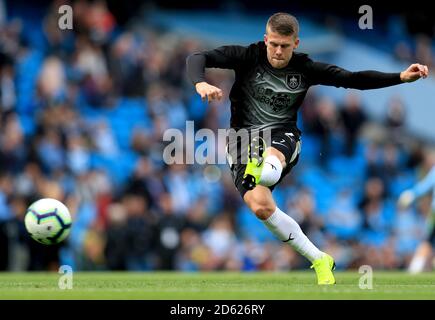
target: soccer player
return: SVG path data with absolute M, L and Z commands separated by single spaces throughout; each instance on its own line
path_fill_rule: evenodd
M 423 271 L 429 258 L 432 256 L 433 250 L 433 246 L 435 243 L 435 152 L 428 152 L 425 157 L 426 162 L 431 168 L 421 181 L 411 188 L 402 192 L 398 200 L 398 206 L 403 209 L 408 207 L 417 199 L 431 191 L 432 191 L 432 196 L 431 211 L 427 219 L 427 233 L 423 242 L 418 247 L 414 255 L 408 268 L 408 271 L 413 274 L 419 273 Z
M 235 71 L 235 80 L 229 96 L 231 103 L 231 124 L 230 135 L 242 131 L 247 131 L 251 134 L 246 147 L 242 136 L 241 153 L 238 147 L 239 140 L 229 137 L 228 160 L 232 173 L 233 180 L 245 203 L 273 234 L 290 245 L 311 262 L 317 276 L 317 283 L 321 285 L 336 284 L 332 271 L 335 266 L 334 258 L 317 248 L 305 235 L 296 221 L 277 207 L 272 195 L 272 190 L 291 170 L 298 160 L 301 146 L 300 137 L 301 133 L 296 124 L 298 110 L 310 86 L 321 84 L 338 87 L 362 89 L 375 89 L 414 81 L 428 75 L 428 67 L 418 64 L 413 64 L 401 73 L 384 73 L 376 71 L 368 71 L 352 72 L 333 65 L 313 61 L 307 54 L 295 52 L 300 42 L 298 20 L 288 13 L 277 13 L 268 18 L 264 40 L 245 47 L 236 45 L 224 46 L 208 51 L 191 54 L 187 59 L 187 73 L 200 97 L 209 101 L 222 98 L 223 94 L 221 89 L 205 81 L 205 68 L 231 69 Z M 269 144 L 266 140 L 264 136 L 269 136 Z

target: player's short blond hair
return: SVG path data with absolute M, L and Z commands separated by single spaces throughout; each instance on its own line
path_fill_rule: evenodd
M 288 36 L 293 35 L 298 36 L 299 30 L 299 24 L 297 20 L 294 16 L 287 13 L 280 12 L 272 15 L 268 20 L 266 26 L 266 35 L 270 29 L 270 31 L 275 32 L 281 35 Z

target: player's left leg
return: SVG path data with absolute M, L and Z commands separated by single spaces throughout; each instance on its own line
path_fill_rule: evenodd
M 285 168 L 286 164 L 284 155 L 279 151 L 272 147 L 268 147 L 262 155 L 262 159 L 261 162 L 254 158 L 254 159 L 249 161 L 246 168 L 244 178 L 244 183 L 248 190 L 252 190 L 257 184 L 268 187 L 275 185 L 279 181 L 284 168 Z
M 252 190 L 257 184 L 268 187 L 272 186 L 278 183 L 287 164 L 286 160 L 290 163 L 294 161 L 300 152 L 300 141 L 287 141 L 280 136 L 272 139 L 272 145 L 268 146 L 263 138 L 259 137 L 252 139 L 248 151 L 248 163 L 247 163 L 243 179 L 243 184 L 248 190 Z M 286 148 L 285 151 L 281 149 Z
M 277 149 L 273 147 L 267 147 L 265 153 L 265 158 L 262 170 L 259 179 L 258 184 L 267 187 L 275 185 L 280 180 L 283 170 L 286 166 L 286 160 L 284 154 Z
M 427 221 L 428 229 L 428 235 L 424 241 L 418 246 L 414 254 L 408 267 L 408 273 L 415 274 L 423 272 L 427 266 L 429 262 L 433 256 L 433 250 L 435 243 L 435 211 L 432 211 Z
M 246 189 L 251 190 L 258 184 L 263 186 L 270 187 L 276 185 L 285 174 L 297 163 L 301 149 L 301 143 L 296 132 L 288 131 L 281 129 L 276 129 L 264 134 L 265 138 L 258 136 L 251 139 L 248 150 L 248 160 L 244 174 L 242 184 Z

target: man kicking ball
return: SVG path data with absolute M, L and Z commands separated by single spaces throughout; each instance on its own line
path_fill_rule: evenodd
M 231 109 L 231 127 L 228 146 L 229 162 L 234 182 L 244 201 L 269 230 L 309 260 L 317 275 L 318 284 L 325 285 L 336 284 L 332 271 L 335 266 L 334 259 L 329 255 L 319 250 L 305 235 L 296 221 L 277 207 L 272 195 L 272 190 L 297 163 L 301 147 L 300 132 L 296 125 L 298 110 L 310 86 L 320 84 L 346 88 L 365 89 L 375 89 L 414 81 L 428 75 L 428 67 L 418 64 L 413 64 L 401 73 L 386 73 L 375 71 L 351 72 L 336 66 L 311 60 L 307 54 L 293 52 L 299 45 L 299 24 L 295 17 L 286 13 L 276 13 L 268 19 L 263 41 L 246 46 L 223 46 L 212 50 L 192 54 L 187 59 L 187 72 L 199 95 L 209 101 L 222 98 L 222 90 L 205 81 L 205 68 L 233 69 L 235 73 L 235 81 L 230 93 Z M 243 132 L 248 132 L 248 137 L 240 134 L 241 139 L 233 138 Z

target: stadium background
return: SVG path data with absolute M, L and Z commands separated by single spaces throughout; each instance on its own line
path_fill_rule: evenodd
M 434 19 L 427 13 L 403 7 L 383 8 L 373 4 L 374 30 L 359 30 L 358 4 L 334 6 L 305 4 L 267 6 L 251 1 L 200 4 L 194 1 L 183 1 L 183 13 L 169 0 L 143 4 L 138 1 L 73 1 L 74 30 L 62 32 L 57 26 L 59 6 L 65 1 L 0 1 L 0 271 L 56 270 L 60 264 L 69 264 L 76 270 L 175 270 L 188 271 L 211 270 L 289 270 L 307 268 L 308 262 L 273 237 L 242 203 L 225 165 L 166 165 L 162 159 L 164 129 L 173 128 L 184 129 L 186 120 L 195 120 L 195 128 L 226 128 L 229 124 L 229 99 L 206 106 L 196 95 L 184 72 L 185 58 L 191 52 L 234 41 L 261 40 L 263 27 L 269 14 L 279 10 L 294 13 L 300 19 L 302 44 L 313 57 L 329 61 L 343 62 L 351 70 L 366 69 L 371 62 L 381 71 L 400 71 L 402 66 L 415 62 L 427 64 L 434 73 Z M 430 198 L 424 198 L 409 210 L 399 211 L 395 204 L 398 194 L 428 170 L 425 151 L 434 141 L 430 126 L 422 125 L 434 118 L 432 90 L 435 84 L 431 78 L 425 81 L 372 92 L 347 91 L 334 88 L 311 88 L 300 114 L 299 123 L 304 132 L 301 160 L 291 175 L 274 192 L 279 206 L 287 211 L 318 246 L 333 255 L 340 269 L 352 269 L 366 263 L 377 269 L 404 269 L 425 232 L 425 220 L 430 209 Z M 48 247 L 40 245 L 28 237 L 23 227 L 23 216 L 30 202 L 42 197 L 52 197 L 64 201 L 73 214 L 74 223 L 69 239 L 58 246 Z M 228 92 L 232 79 L 231 72 L 216 71 L 208 74 L 210 81 Z M 364 60 L 345 56 L 364 47 Z M 424 117 L 411 118 L 422 109 Z M 408 87 L 419 92 L 408 95 Z

